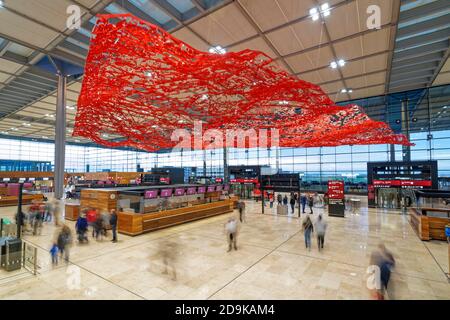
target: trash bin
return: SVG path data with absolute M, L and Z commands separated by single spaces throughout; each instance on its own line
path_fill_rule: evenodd
M 9 237 L 0 238 L 0 250 L 1 254 L 0 265 L 7 271 L 12 271 L 17 270 L 21 268 L 22 252 L 22 241 L 23 240 Z

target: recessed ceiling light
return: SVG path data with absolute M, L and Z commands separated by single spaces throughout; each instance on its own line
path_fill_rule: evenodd
M 330 14 L 329 4 L 327 3 L 325 3 L 321 5 L 321 10 L 324 17 L 329 16 Z
M 280 101 L 279 100 L 279 105 L 285 105 L 289 104 L 289 102 L 284 100 Z
M 343 67 L 345 64 L 346 63 L 345 60 L 341 59 L 338 61 L 339 66 Z
M 48 139 L 48 137 L 46 136 L 42 136 L 43 139 Z
M 75 106 L 66 106 L 66 108 L 70 110 L 74 110 L 75 108 Z
M 75 140 L 75 142 L 80 142 L 80 140 Z
M 2 134 L 6 135 L 10 134 L 8 132 L 4 131 L 2 131 Z
M 341 89 L 341 93 L 347 93 L 347 89 L 343 88 L 345 89 Z
M 14 127 L 12 127 L 11 130 L 16 131 L 18 131 L 18 129 Z
M 351 93 L 354 91 L 351 89 L 349 89 L 348 92 Z
M 311 18 L 312 16 L 312 20 L 315 21 L 319 19 L 319 15 L 318 10 L 317 8 L 313 8 L 309 11 Z
M 334 61 L 333 60 L 330 64 L 330 67 L 334 69 L 336 69 L 338 66 L 338 64 Z
M 24 126 L 31 126 L 31 124 L 29 123 L 25 123 L 25 122 L 21 124 Z

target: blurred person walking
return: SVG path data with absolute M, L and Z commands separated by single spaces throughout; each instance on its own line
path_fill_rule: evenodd
M 308 205 L 310 210 L 310 214 L 313 214 L 313 210 L 314 200 L 313 196 L 310 194 L 308 197 Z
M 291 211 L 292 209 L 292 213 L 293 215 L 295 211 L 295 207 L 296 201 L 293 195 L 291 195 L 290 201 Z
M 245 222 L 246 221 L 245 216 L 245 203 L 244 201 L 240 201 L 238 202 L 239 218 L 241 223 Z
M 306 248 L 310 250 L 309 251 L 311 250 L 311 235 L 313 232 L 313 224 L 309 216 L 307 216 L 303 222 L 303 228 L 305 243 Z
M 302 208 L 302 213 L 305 213 L 305 210 L 307 202 L 307 198 L 305 194 L 301 194 L 300 200 Z
M 69 248 L 72 242 L 72 236 L 70 228 L 66 225 L 63 225 L 62 229 L 59 234 L 57 238 L 57 242 L 58 250 L 61 256 L 62 259 L 64 255 L 64 259 L 68 264 L 69 260 L 70 248 Z
M 172 274 L 172 280 L 176 281 L 177 279 L 177 274 L 175 265 L 177 256 L 178 254 L 178 244 L 175 242 L 170 242 L 166 240 L 165 241 L 161 241 L 159 247 L 159 252 L 162 257 L 163 265 L 164 265 L 164 269 L 162 273 L 167 275 Z
M 92 228 L 92 236 L 94 239 L 95 235 L 95 223 L 97 218 L 97 214 L 95 209 L 91 208 L 88 208 L 86 213 L 87 223 L 88 221 L 88 226 L 91 226 Z
M 46 201 L 45 206 L 45 216 L 43 221 L 46 222 L 50 222 L 52 219 L 53 210 L 53 206 L 51 202 L 50 201 Z
M 96 241 L 97 240 L 99 239 L 100 236 L 100 240 L 103 240 L 103 234 L 104 230 L 103 221 L 104 221 L 101 215 L 102 214 L 97 214 L 96 219 L 94 223 L 94 228 Z
M 392 286 L 388 291 L 391 274 L 392 270 L 395 266 L 395 259 L 392 253 L 387 249 L 383 243 L 380 243 L 375 251 L 371 253 L 370 264 L 379 267 L 379 275 L 380 279 L 375 280 L 379 280 L 379 284 L 376 289 L 376 298 L 379 300 L 385 300 L 387 294 L 391 301 L 394 297 L 393 290 Z
M 59 251 L 57 243 L 53 243 L 53 244 L 50 250 L 51 257 L 53 266 L 57 266 L 58 264 L 58 253 Z
M 283 205 L 286 206 L 288 205 L 288 199 L 286 195 L 284 195 L 283 200 Z
M 281 205 L 282 204 L 282 200 L 283 200 L 282 196 L 280 193 L 277 195 L 277 199 L 278 205 Z
M 227 236 L 228 246 L 228 251 L 229 253 L 232 249 L 232 245 L 235 250 L 237 250 L 237 240 L 238 228 L 238 224 L 235 218 L 234 217 L 230 217 L 225 225 L 225 231 Z
M 118 217 L 115 209 L 112 209 L 109 223 L 111 227 L 112 231 L 112 237 L 113 235 L 112 242 L 115 243 L 117 242 L 117 227 Z
M 78 241 L 81 243 L 86 242 L 88 242 L 88 236 L 86 235 L 88 231 L 88 223 L 86 217 L 86 213 L 84 212 L 82 213 L 81 213 L 76 222 L 75 226 L 78 237 Z
M 324 244 L 325 233 L 326 231 L 327 225 L 326 221 L 323 218 L 321 214 L 319 214 L 318 218 L 315 224 L 315 229 L 317 237 L 318 247 L 318 249 L 320 252 L 322 248 L 323 250 Z

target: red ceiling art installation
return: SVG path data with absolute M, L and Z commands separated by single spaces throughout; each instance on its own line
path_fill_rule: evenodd
M 125 146 L 151 151 L 175 147 L 179 141 L 173 138 L 174 131 L 181 129 L 189 133 L 194 132 L 195 123 L 202 123 L 196 137 L 204 133 L 204 143 L 189 139 L 188 145 L 198 149 L 218 147 L 218 142 L 230 147 L 238 143 L 238 139 L 228 141 L 226 132 L 254 130 L 258 133 L 265 129 L 269 131 L 267 147 L 273 146 L 276 129 L 279 134 L 278 144 L 282 147 L 302 147 L 370 144 L 394 144 L 411 145 L 405 136 L 394 134 L 386 123 L 371 120 L 357 105 L 338 106 L 316 85 L 300 80 L 277 67 L 271 58 L 259 51 L 247 50 L 222 54 L 203 52 L 195 49 L 156 26 L 130 15 L 99 15 L 93 32 L 81 90 L 73 135 L 87 138 L 99 144 L 112 147 Z M 249 139 L 245 139 L 245 147 L 253 147 Z M 262 146 L 263 139 L 259 138 L 257 145 Z

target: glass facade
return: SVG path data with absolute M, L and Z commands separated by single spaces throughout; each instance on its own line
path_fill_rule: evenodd
M 409 149 L 398 146 L 383 145 L 324 147 L 312 148 L 228 149 L 228 165 L 267 165 L 289 173 L 301 173 L 303 181 L 303 187 L 318 190 L 326 188 L 327 181 L 331 179 L 344 179 L 347 189 L 365 191 L 367 176 L 367 162 L 388 161 L 395 156 L 395 160 L 401 161 L 410 157 L 411 160 L 438 160 L 439 177 L 450 177 L 450 123 L 448 113 L 450 113 L 450 85 L 378 97 L 374 97 L 342 103 L 343 104 L 355 103 L 362 107 L 371 118 L 387 122 L 397 132 L 407 134 L 415 145 Z M 148 171 L 155 167 L 171 166 L 178 167 L 197 167 L 197 175 L 216 176 L 223 176 L 223 149 L 153 153 L 77 145 L 67 145 L 66 154 L 66 172 L 101 171 L 135 171 L 139 168 Z M 47 142 L 28 141 L 16 139 L 0 139 L 1 160 L 32 161 L 54 161 L 54 144 Z

